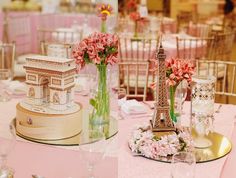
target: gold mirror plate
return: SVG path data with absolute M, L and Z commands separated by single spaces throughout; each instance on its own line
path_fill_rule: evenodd
M 205 137 L 212 141 L 212 145 L 210 146 L 211 147 L 199 149 L 201 148 L 195 148 L 195 152 L 196 160 L 197 163 L 202 163 L 216 160 L 221 158 L 225 156 L 230 152 L 232 148 L 232 144 L 230 140 L 228 138 L 223 135 L 216 132 L 212 132 L 214 133 L 209 133 L 207 137 Z M 172 156 L 168 156 L 166 157 L 160 157 L 157 159 L 153 159 L 157 161 L 170 163 L 172 158 Z M 194 133 L 193 135 L 193 139 L 195 137 Z M 141 155 L 139 156 L 143 156 L 143 157 L 145 156 Z M 149 157 L 148 159 L 150 159 Z
M 66 146 L 75 146 L 89 143 L 94 142 L 94 139 L 91 139 L 89 136 L 89 130 L 90 126 L 89 121 L 89 114 L 88 110 L 84 109 L 83 112 L 82 125 L 82 129 L 81 133 L 69 138 L 56 140 L 42 140 L 30 138 L 23 135 L 18 132 L 16 132 L 17 135 L 22 138 L 33 142 L 51 145 Z M 106 139 L 108 139 L 112 137 L 118 133 L 118 121 L 114 117 L 110 117 L 110 121 L 109 124 L 104 124 L 103 127 L 107 130 Z M 14 124 L 13 124 L 15 127 L 15 118 L 13 121 Z M 83 135 L 83 139 L 82 137 Z
M 223 157 L 229 153 L 231 153 L 230 152 L 232 148 L 232 144 L 231 142 L 228 138 L 221 134 L 216 132 L 212 132 L 214 133 L 210 133 L 205 137 L 208 138 L 212 143 L 213 144 L 209 147 L 207 148 L 195 148 L 195 150 L 196 162 L 199 163 L 211 161 L 213 161 L 215 160 Z M 193 135 L 193 139 L 195 137 L 194 133 Z

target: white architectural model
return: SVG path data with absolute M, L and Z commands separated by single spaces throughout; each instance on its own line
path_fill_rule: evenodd
M 35 139 L 43 139 L 48 140 L 68 138 L 77 135 L 81 131 L 82 125 L 82 105 L 74 102 L 74 92 L 76 68 L 75 60 L 71 59 L 36 55 L 26 58 L 27 62 L 24 67 L 26 71 L 27 97 L 16 106 L 16 128 L 19 133 L 24 136 Z
M 56 57 L 42 56 L 33 56 L 26 59 L 28 61 L 24 67 L 26 71 L 27 97 L 25 101 L 21 103 L 22 106 L 28 109 L 33 111 L 51 113 L 51 114 L 56 113 L 69 113 L 73 111 L 77 105 L 74 105 L 73 99 L 74 93 L 75 80 L 76 68 L 75 63 L 73 59 L 60 58 Z

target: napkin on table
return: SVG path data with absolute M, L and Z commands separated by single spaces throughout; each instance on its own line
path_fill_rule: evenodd
M 123 104 L 121 106 L 121 111 L 122 111 L 126 114 L 143 114 L 147 112 L 147 111 L 144 105 L 141 103 L 135 100 L 126 100 L 128 101 L 123 101 Z

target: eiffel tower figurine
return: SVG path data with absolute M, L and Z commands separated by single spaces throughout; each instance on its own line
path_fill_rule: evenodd
M 169 113 L 170 109 L 167 98 L 166 76 L 166 72 L 165 61 L 166 55 L 164 54 L 164 50 L 162 46 L 162 44 L 161 43 L 158 51 L 156 54 L 156 60 L 158 61 L 158 65 L 157 84 L 157 97 L 155 105 L 155 109 L 153 117 L 151 121 L 150 120 L 151 124 L 152 130 L 154 132 L 168 132 L 175 131 L 175 128 Z

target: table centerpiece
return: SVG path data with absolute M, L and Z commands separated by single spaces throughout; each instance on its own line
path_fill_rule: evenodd
M 167 74 L 168 70 L 165 60 L 166 57 L 164 51 L 161 44 L 156 55 L 157 73 L 157 81 L 155 84 L 157 91 L 157 100 L 155 104 L 155 108 L 152 120 L 151 119 L 151 124 L 142 125 L 135 128 L 131 135 L 129 142 L 130 147 L 132 152 L 142 155 L 148 158 L 157 159 L 165 157 L 170 156 L 180 151 L 188 151 L 192 150 L 193 146 L 192 138 L 189 129 L 184 129 L 180 127 L 177 128 L 174 122 L 171 118 L 170 107 L 167 100 L 167 90 L 166 85 L 170 79 Z M 172 64 L 175 65 L 175 63 Z
M 103 123 L 109 122 L 110 113 L 109 98 L 109 89 L 107 83 L 107 65 L 112 65 L 118 63 L 118 38 L 116 35 L 108 34 L 97 32 L 95 32 L 88 37 L 84 39 L 73 47 L 72 55 L 76 62 L 77 66 L 77 72 L 87 64 L 91 63 L 96 65 L 97 69 L 98 79 L 98 86 L 96 95 L 94 98 L 90 99 L 90 103 L 93 107 L 93 113 L 90 121 L 94 121 L 105 122 Z

